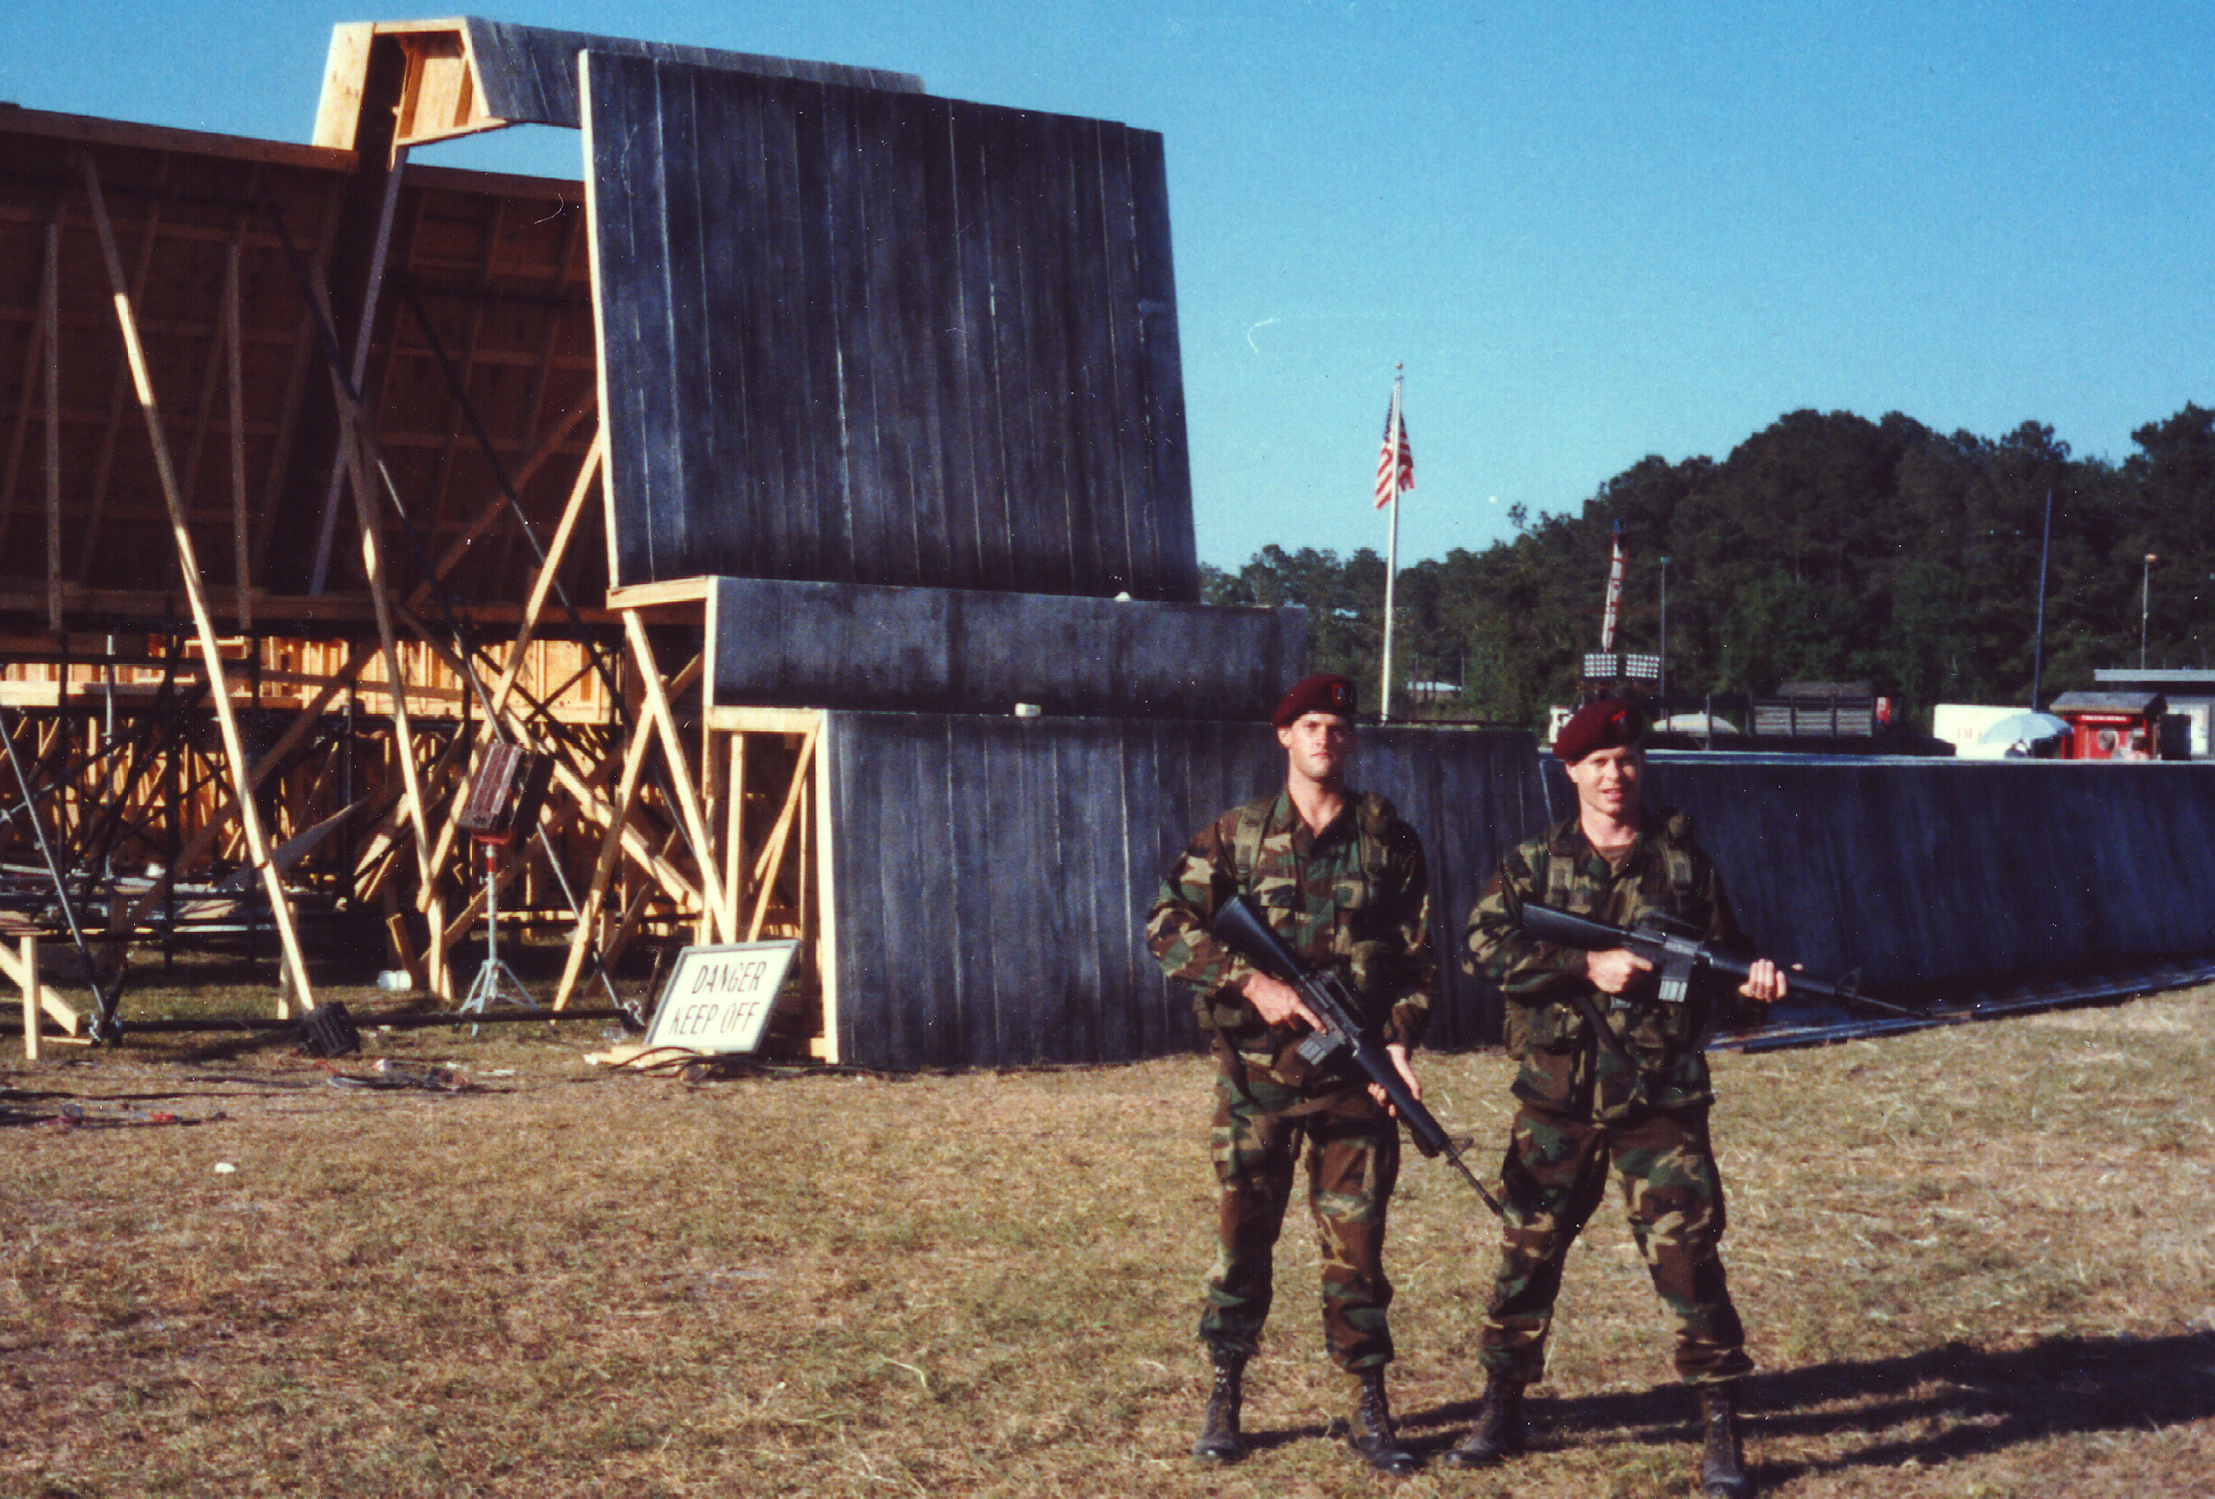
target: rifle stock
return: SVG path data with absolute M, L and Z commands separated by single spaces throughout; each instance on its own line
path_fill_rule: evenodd
M 1444 1155 L 1496 1216 L 1503 1210 L 1465 1163 L 1451 1136 L 1413 1093 L 1386 1048 L 1363 1019 L 1359 1005 L 1336 974 L 1310 970 L 1270 928 L 1249 896 L 1240 892 L 1220 908 L 1210 926 L 1212 934 L 1272 978 L 1293 988 L 1326 1028 L 1303 1039 L 1298 1054 L 1314 1066 L 1347 1064 L 1382 1091 L 1421 1153 L 1429 1159 Z

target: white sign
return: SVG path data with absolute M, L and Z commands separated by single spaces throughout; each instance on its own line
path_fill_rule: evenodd
M 682 950 L 661 995 L 645 1039 L 646 1047 L 669 1046 L 705 1053 L 741 1053 L 754 1051 L 799 946 L 797 938 L 747 943 L 687 947 Z

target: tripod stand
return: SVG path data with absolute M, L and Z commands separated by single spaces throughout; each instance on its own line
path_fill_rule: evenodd
M 487 932 L 487 954 L 458 1013 L 483 1015 L 502 1002 L 535 1012 L 541 1008 L 505 961 L 499 958 L 497 936 L 498 917 L 497 898 L 500 856 L 513 834 L 493 837 L 473 835 L 484 854 Z

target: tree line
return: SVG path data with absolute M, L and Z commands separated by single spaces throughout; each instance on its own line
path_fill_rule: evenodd
M 2138 665 L 2142 601 L 2148 667 L 2215 667 L 2215 412 L 2189 404 L 2171 418 L 2139 428 L 2123 461 L 2075 458 L 2048 426 L 2027 422 L 1996 442 L 1964 431 L 1945 436 L 1895 412 L 1876 422 L 1848 413 L 1790 412 L 1721 460 L 1646 458 L 1603 484 L 1575 516 L 1509 511 L 1514 538 L 1403 567 L 1395 583 L 1395 710 L 1541 727 L 1549 705 L 1571 701 L 1582 654 L 1597 649 L 1613 524 L 1623 521 L 1630 552 L 1617 648 L 1659 650 L 1665 565 L 1669 695 L 1773 692 L 1785 683 L 1863 681 L 1898 703 L 1908 725 L 1926 731 L 1937 702 L 2047 705 L 2061 691 L 2095 687 L 2094 669 Z M 1347 672 L 1374 698 L 1380 654 L 1385 565 L 1378 553 L 1266 547 L 1236 572 L 1202 567 L 1209 602 L 1308 607 L 1313 669 Z

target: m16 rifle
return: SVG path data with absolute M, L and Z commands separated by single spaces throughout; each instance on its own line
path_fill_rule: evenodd
M 1520 922 L 1526 932 L 1538 940 L 1589 951 L 1628 950 L 1654 966 L 1660 976 L 1659 1000 L 1678 1005 L 1687 1001 L 1692 975 L 1703 969 L 1743 984 L 1755 959 L 1706 942 L 1697 931 L 1658 912 L 1648 911 L 1627 929 L 1525 899 L 1520 904 Z M 1785 971 L 1788 992 L 1828 998 L 1895 1016 L 1914 1018 L 1917 1012 L 1860 993 L 1856 975 L 1828 983 L 1795 969 Z
M 1364 1022 L 1359 1004 L 1338 974 L 1308 969 L 1267 925 L 1260 910 L 1246 894 L 1240 892 L 1219 909 L 1210 926 L 1211 933 L 1271 977 L 1293 988 L 1324 1027 L 1302 1039 L 1296 1054 L 1311 1066 L 1355 1073 L 1381 1090 L 1422 1154 L 1428 1158 L 1445 1157 L 1496 1216 L 1503 1213 L 1499 1203 L 1464 1162 L 1456 1142 L 1414 1094 L 1373 1027 Z

